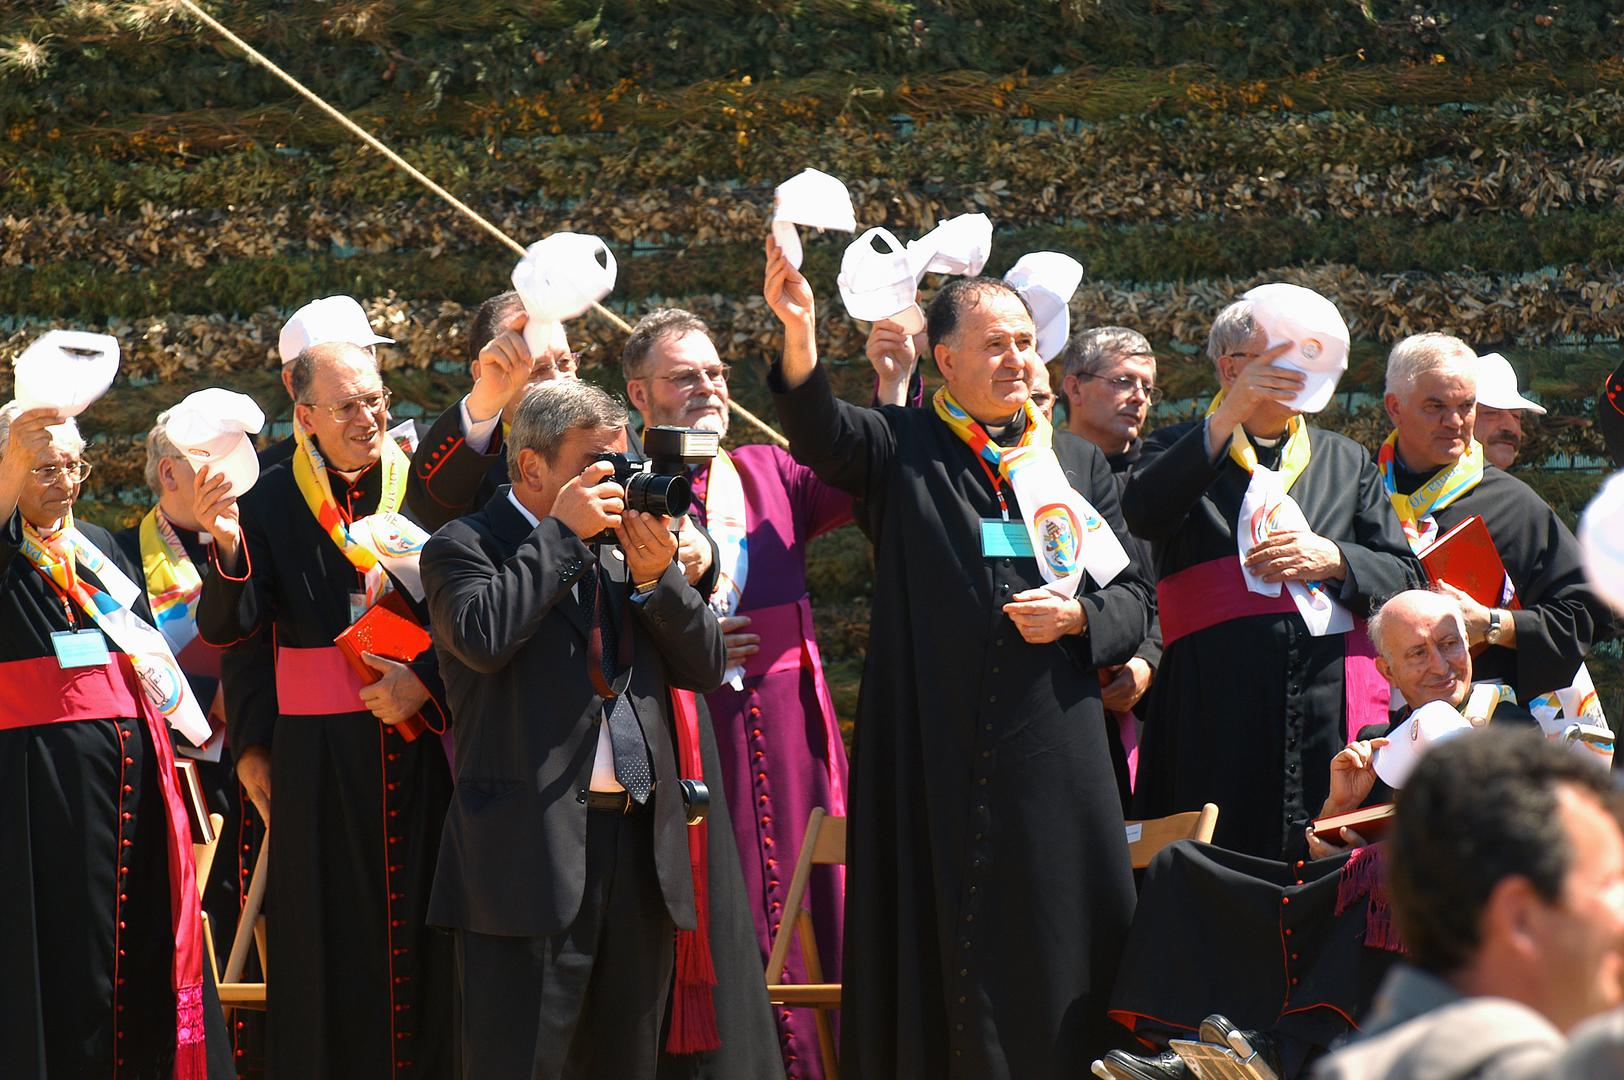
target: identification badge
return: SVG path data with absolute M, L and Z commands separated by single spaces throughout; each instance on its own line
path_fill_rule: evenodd
M 349 594 L 349 622 L 352 626 L 363 617 L 368 609 L 365 593 L 353 592 Z
M 1021 521 L 1005 521 L 998 519 L 982 519 L 980 523 L 981 529 L 981 546 L 984 557 L 995 558 L 1020 557 L 1034 557 L 1034 550 L 1025 523 Z
M 52 647 L 62 669 L 104 666 L 110 663 L 110 654 L 106 640 L 99 629 L 88 628 L 77 631 L 58 631 L 51 634 Z

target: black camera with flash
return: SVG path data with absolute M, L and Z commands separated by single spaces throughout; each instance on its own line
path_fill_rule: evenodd
M 640 460 L 621 453 L 607 452 L 598 454 L 594 460 L 612 463 L 615 472 L 609 477 L 625 490 L 625 509 L 653 515 L 676 517 L 687 513 L 692 503 L 692 489 L 686 475 L 686 467 L 707 464 L 717 456 L 721 437 L 715 432 L 697 429 L 662 426 L 644 428 L 642 436 L 644 457 Z M 607 530 L 587 541 L 593 544 L 615 543 L 617 539 L 613 530 Z

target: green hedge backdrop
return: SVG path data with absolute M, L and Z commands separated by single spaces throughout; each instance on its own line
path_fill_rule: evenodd
M 1571 521 L 1600 478 L 1602 444 L 1588 424 L 1597 385 L 1620 357 L 1624 318 L 1624 22 L 1612 2 L 1316 0 L 785 0 L 757 5 L 710 0 L 471 0 L 228 0 L 210 11 L 525 243 L 562 228 L 604 235 L 622 267 L 611 305 L 630 320 L 657 303 L 689 305 L 711 321 L 743 403 L 770 417 L 762 373 L 778 339 L 759 296 L 759 237 L 775 183 L 811 164 L 847 179 L 862 221 L 913 236 L 947 215 L 983 209 L 998 226 L 990 272 L 1039 247 L 1073 253 L 1089 272 L 1073 304 L 1074 325 L 1128 323 L 1156 341 L 1169 396 L 1158 423 L 1188 415 L 1213 388 L 1200 348 L 1212 314 L 1246 287 L 1274 278 L 1310 284 L 1338 301 L 1358 339 L 1344 394 L 1321 422 L 1373 444 L 1386 430 L 1374 401 L 1386 348 L 1406 333 L 1438 328 L 1507 354 L 1552 414 L 1533 428 L 1522 473 Z M 116 526 L 142 505 L 141 438 L 153 414 L 199 386 L 224 383 L 254 394 L 272 417 L 287 418 L 273 348 L 282 318 L 310 297 L 351 292 L 401 345 L 382 351 L 404 411 L 434 414 L 466 389 L 462 333 L 471 305 L 505 287 L 512 257 L 166 1 L 19 0 L 0 15 L 0 359 L 9 360 L 46 325 L 107 328 L 127 353 L 118 391 L 83 418 L 95 464 L 83 513 Z M 867 550 L 848 529 L 814 545 L 811 580 L 838 703 L 849 716 L 866 636 Z M 849 398 L 867 395 L 861 333 L 833 296 L 843 235 L 810 240 L 806 267 L 821 298 L 824 347 Z M 570 328 L 589 353 L 588 376 L 617 386 L 618 334 L 590 315 Z M 1617 651 L 1592 664 L 1620 715 Z

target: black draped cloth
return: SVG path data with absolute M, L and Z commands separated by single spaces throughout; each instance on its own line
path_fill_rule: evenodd
M 323 716 L 300 714 L 287 685 L 278 686 L 276 715 L 248 706 L 235 710 L 234 680 L 256 688 L 272 684 L 270 634 L 276 650 L 326 648 L 351 622 L 350 595 L 363 591 L 363 578 L 318 524 L 296 486 L 290 462 L 267 469 L 240 503 L 247 577 L 235 581 L 211 561 L 198 611 L 200 633 L 209 642 L 230 647 L 224 666 L 231 743 L 239 755 L 252 745 L 269 746 L 272 767 L 269 887 L 267 1062 L 269 1074 L 324 1080 L 453 1076 L 454 1067 L 453 961 L 450 937 L 428 928 L 424 918 L 451 781 L 441 740 L 428 732 L 409 742 L 361 708 Z M 372 467 L 351 484 L 335 472 L 328 475 L 338 509 L 352 520 L 374 513 L 380 498 L 379 468 Z M 443 708 L 443 692 L 431 650 L 411 666 Z
M 1035 559 L 983 557 L 979 522 L 1000 517 L 992 488 L 971 450 L 930 409 L 860 408 L 836 401 L 820 368 L 801 387 L 786 392 L 777 371 L 770 377 L 793 455 L 826 482 L 861 499 L 859 522 L 875 543 L 876 574 L 870 637 L 856 719 L 850 802 L 841 1069 L 854 1077 L 1070 1078 L 1115 1038 L 1103 1014 L 1134 900 L 1120 806 L 1107 747 L 1096 669 L 1128 659 L 1146 634 L 1149 588 L 1132 565 L 1107 586 L 1082 592 L 1090 632 L 1045 645 L 1027 645 L 1001 608 L 1012 594 L 1044 585 Z M 1111 474 L 1099 449 L 1067 433 L 1056 433 L 1055 452 L 1068 478 L 1120 535 L 1122 531 Z
M 1537 695 L 1569 686 L 1593 643 L 1613 635 L 1613 616 L 1587 582 L 1576 538 L 1550 507 L 1529 485 L 1493 466 L 1486 466 L 1481 481 L 1469 492 L 1433 515 L 1440 536 L 1474 515 L 1482 517 L 1515 590 L 1519 608 L 1512 613 L 1516 640 L 1515 649 L 1492 645 L 1473 658 L 1474 679 L 1502 681 L 1511 687 L 1524 707 Z M 1434 474 L 1417 474 L 1396 463 L 1395 480 L 1400 493 L 1411 494 Z
M 169 1080 L 175 1064 L 176 997 L 171 968 L 175 949 L 166 843 L 167 809 L 157 773 L 161 759 L 141 717 L 114 717 L 52 723 L 54 701 L 39 701 L 37 725 L 0 729 L 0 985 L 0 1075 L 10 1080 L 54 1080 L 61 1077 L 119 1077 L 123 1080 Z M 55 657 L 50 634 L 93 625 L 21 554 L 22 520 L 16 512 L 0 529 L 0 666 Z M 231 1051 L 205 962 L 204 1016 L 210 1079 L 223 1080 L 231 1074 Z M 141 577 L 105 530 L 81 521 L 78 530 L 135 582 Z M 80 567 L 86 581 L 99 587 L 96 577 Z M 135 612 L 150 617 L 143 598 Z
M 1132 816 L 1151 819 L 1216 803 L 1220 811 L 1215 840 L 1221 846 L 1267 858 L 1280 857 L 1297 822 L 1319 808 L 1328 792 L 1329 761 L 1347 742 L 1344 690 L 1345 635 L 1314 637 L 1294 611 L 1224 621 L 1164 644 L 1162 664 L 1148 695 L 1150 717 L 1141 748 Z M 1142 460 L 1123 493 L 1123 514 L 1132 530 L 1155 547 L 1158 579 L 1215 560 L 1238 560 L 1235 524 L 1251 475 L 1224 453 L 1215 463 L 1208 457 L 1204 424 L 1198 420 L 1158 431 L 1147 440 Z M 1338 544 L 1349 569 L 1335 597 L 1361 619 L 1377 601 L 1419 582 L 1419 569 L 1367 451 L 1343 436 L 1308 428 L 1312 457 L 1289 491 L 1315 533 Z M 1266 467 L 1278 461 L 1279 449 L 1258 455 Z M 1171 617 L 1164 602 L 1161 612 L 1164 632 Z

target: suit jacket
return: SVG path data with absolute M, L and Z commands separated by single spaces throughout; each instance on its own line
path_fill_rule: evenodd
M 1465 997 L 1439 978 L 1402 964 L 1389 975 L 1380 992 L 1366 1036 L 1321 1060 L 1313 1071 L 1314 1080 L 1526 1080 L 1544 1077 L 1565 1046 L 1563 1035 L 1542 1016 L 1526 1006 L 1502 997 Z
M 530 937 L 560 933 L 574 922 L 583 896 L 586 861 L 587 796 L 603 709 L 589 676 L 588 617 L 571 590 L 596 559 L 609 579 L 610 616 L 632 643 L 632 672 L 627 691 L 650 750 L 656 787 L 653 799 L 654 859 L 666 909 L 680 927 L 693 928 L 695 919 L 685 820 L 667 698 L 670 686 L 705 692 L 721 684 L 726 653 L 718 621 L 673 562 L 645 598 L 629 600 L 626 564 L 607 546 L 595 551 L 554 517 L 532 529 L 502 488 L 483 510 L 444 526 L 427 544 L 420 563 L 455 732 L 456 792 L 446 820 L 429 911 L 430 923 L 495 935 Z

